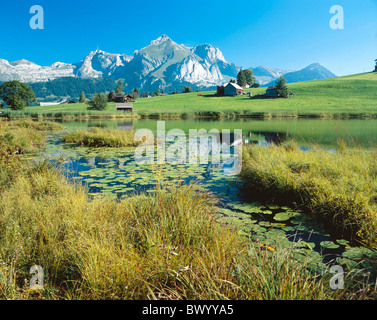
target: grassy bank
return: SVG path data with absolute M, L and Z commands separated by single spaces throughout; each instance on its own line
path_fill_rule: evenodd
M 88 105 L 79 103 L 75 104 L 39 107 L 31 107 L 24 111 L 19 112 L 9 112 L 8 116 L 13 118 L 22 117 L 32 117 L 40 119 L 119 119 L 142 118 L 215 118 L 219 119 L 236 118 L 252 118 L 265 119 L 277 117 L 304 118 L 336 118 L 340 119 L 355 118 L 377 118 L 377 73 L 366 73 L 362 74 L 321 80 L 289 84 L 289 88 L 295 95 L 288 99 L 263 99 L 259 95 L 264 93 L 267 88 L 245 89 L 246 92 L 250 91 L 254 96 L 251 100 L 248 95 L 232 97 L 216 97 L 213 92 L 208 91 L 197 93 L 190 93 L 139 99 L 134 103 L 133 114 L 116 111 L 116 104 L 110 102 L 106 111 L 87 111 Z
M 110 129 L 95 128 L 87 130 L 76 130 L 66 133 L 62 138 L 63 143 L 73 143 L 77 145 L 88 147 L 124 147 L 137 146 L 138 142 L 134 141 L 134 136 L 135 132 L 132 130 L 122 130 Z
M 243 159 L 243 167 L 240 177 L 245 182 L 245 190 L 248 195 L 253 197 L 273 199 L 277 202 L 293 203 L 297 206 L 305 208 L 311 215 L 325 223 L 342 236 L 354 239 L 360 239 L 371 244 L 376 243 L 377 213 L 377 172 L 375 166 L 377 158 L 377 152 L 366 152 L 356 149 L 349 149 L 340 141 L 336 152 L 332 153 L 314 146 L 310 151 L 302 152 L 293 141 L 286 143 L 282 146 L 274 146 L 264 147 L 252 146 L 244 148 Z

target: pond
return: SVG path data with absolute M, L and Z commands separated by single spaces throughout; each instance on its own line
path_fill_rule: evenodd
M 224 166 L 205 164 L 177 163 L 179 164 L 152 165 L 148 164 L 140 165 L 135 161 L 134 154 L 135 148 L 87 148 L 61 144 L 61 133 L 50 136 L 49 142 L 40 154 L 49 158 L 62 161 L 62 166 L 72 180 L 87 185 L 91 198 L 107 196 L 122 199 L 134 194 L 156 192 L 156 184 L 163 188 L 176 187 L 185 183 L 195 183 L 200 190 L 211 192 L 219 198 L 219 211 L 214 219 L 236 227 L 239 233 L 255 241 L 272 251 L 276 247 L 297 245 L 297 258 L 311 256 L 316 263 L 347 263 L 348 267 L 356 266 L 366 255 L 370 254 L 369 249 L 350 243 L 346 240 L 337 238 L 333 233 L 322 225 L 308 218 L 306 214 L 288 207 L 250 202 L 241 195 L 238 177 L 224 174 Z M 231 133 L 236 129 L 242 129 L 243 142 L 265 145 L 272 143 L 279 144 L 288 139 L 295 139 L 304 151 L 312 142 L 332 150 L 340 139 L 352 146 L 366 148 L 374 148 L 377 144 L 377 120 L 284 120 L 274 119 L 272 120 L 228 120 L 210 121 L 198 120 L 165 120 L 165 131 L 178 128 L 188 134 L 190 129 L 219 129 L 230 129 Z M 157 128 L 157 120 L 141 120 L 123 121 L 107 121 L 63 122 L 68 130 L 93 127 L 114 128 L 121 130 L 146 128 L 155 132 Z

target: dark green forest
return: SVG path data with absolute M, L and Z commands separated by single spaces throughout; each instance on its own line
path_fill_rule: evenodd
M 88 99 L 95 93 L 115 91 L 116 83 L 113 79 L 107 77 L 96 79 L 83 79 L 71 77 L 64 77 L 47 82 L 31 83 L 28 84 L 34 91 L 38 100 L 41 101 L 55 99 L 53 100 L 65 99 L 69 99 L 74 101 L 78 101 L 82 91 L 85 95 Z

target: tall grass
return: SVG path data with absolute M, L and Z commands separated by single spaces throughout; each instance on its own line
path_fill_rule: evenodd
M 276 248 L 272 253 L 240 236 L 235 229 L 217 222 L 212 218 L 218 209 L 216 199 L 213 195 L 198 191 L 194 185 L 162 190 L 158 187 L 156 195 L 134 195 L 119 202 L 110 197 L 88 201 L 88 191 L 84 186 L 71 184 L 49 160 L 33 163 L 6 151 L 6 145 L 0 140 L 0 298 L 5 299 L 315 299 L 368 298 L 373 297 L 374 293 L 364 296 L 352 288 L 346 291 L 331 291 L 329 287 L 329 277 L 315 272 L 311 259 L 300 261 L 295 260 L 296 248 Z M 45 270 L 44 290 L 31 290 L 29 286 L 30 276 L 29 271 L 32 265 L 40 265 Z
M 31 128 L 40 131 L 59 131 L 64 129 L 64 126 L 59 123 L 50 121 L 33 121 L 29 119 L 25 119 L 21 120 L 13 121 L 11 123 L 12 126 L 26 128 Z
M 81 146 L 92 147 L 125 147 L 136 146 L 137 142 L 134 139 L 134 130 L 115 130 L 98 128 L 94 128 L 89 130 L 76 130 L 66 133 L 62 138 L 63 143 L 74 143 Z
M 311 271 L 311 264 L 294 260 L 294 248 L 276 248 L 275 252 L 266 251 L 238 236 L 237 232 L 213 220 L 213 213 L 217 210 L 214 196 L 197 191 L 193 185 L 165 191 L 161 190 L 154 196 L 138 195 L 119 202 L 106 198 L 88 201 L 86 189 L 69 183 L 59 172 L 45 161 L 22 169 L 0 191 L 0 296 L 4 299 L 28 299 L 35 298 L 58 299 L 329 299 L 342 297 L 343 293 L 330 291 L 327 277 L 320 277 Z M 45 289 L 36 293 L 27 287 L 30 277 L 29 270 L 32 265 L 43 266 L 45 277 Z
M 20 154 L 30 152 L 41 146 L 45 143 L 46 135 L 37 130 L 30 128 L 15 126 L 6 122 L 0 122 L 0 152 L 5 153 L 15 153 Z
M 327 223 L 343 237 L 361 239 L 367 242 L 376 242 L 377 213 L 377 172 L 376 167 L 377 153 L 347 148 L 344 143 L 339 143 L 337 152 L 329 152 L 313 145 L 311 150 L 304 152 L 300 150 L 294 142 L 290 141 L 281 146 L 260 147 L 256 146 L 245 147 L 243 155 L 243 167 L 240 177 L 245 182 L 245 189 L 248 195 L 261 198 L 276 199 L 274 201 L 294 203 L 305 208 L 315 217 Z

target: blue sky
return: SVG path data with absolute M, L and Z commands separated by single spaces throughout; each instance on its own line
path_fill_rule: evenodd
M 245 68 L 261 65 L 285 69 L 297 70 L 317 61 L 338 75 L 343 75 L 369 71 L 373 69 L 374 61 L 377 57 L 377 0 L 263 0 L 233 1 L 191 0 L 127 1 L 39 0 L 2 0 L 0 4 L 0 58 L 12 61 L 23 58 L 41 65 L 49 65 L 57 61 L 72 63 L 82 60 L 88 52 L 97 48 L 112 53 L 124 53 L 132 55 L 134 51 L 142 48 L 161 35 L 166 34 L 175 41 L 190 46 L 206 43 L 210 43 L 220 48 L 227 60 Z M 31 5 L 41 5 L 44 9 L 44 30 L 32 30 L 28 24 L 32 16 L 29 12 Z M 332 30 L 328 24 L 332 16 L 329 11 L 332 5 L 341 5 L 344 9 L 344 30 Z

